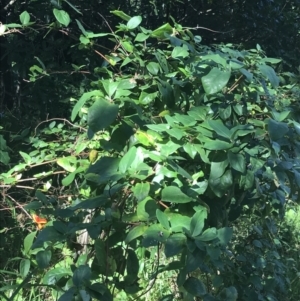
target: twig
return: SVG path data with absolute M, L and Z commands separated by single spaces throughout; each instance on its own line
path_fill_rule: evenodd
M 93 50 L 100 56 L 104 59 L 104 60 L 110 64 L 109 60 L 103 55 L 99 52 L 97 50 Z
M 243 75 L 242 74 L 230 88 L 227 93 L 227 94 L 230 93 L 239 86 L 240 81 L 243 79 Z
M 12 188 L 10 187 L 22 188 L 34 190 L 36 188 L 28 186 L 14 185 L 0 185 L 0 188 Z
M 63 121 L 74 127 L 79 128 L 84 131 L 88 131 L 80 126 L 78 126 L 72 123 L 66 119 L 62 118 L 51 118 L 53 119 L 48 119 L 39 123 L 36 127 L 34 132 L 34 136 L 33 137 L 37 136 L 36 135 L 36 131 L 39 126 L 44 123 L 46 123 L 51 121 L 60 120 L 58 121 Z
M 198 26 L 193 28 L 191 27 L 186 27 L 185 29 L 193 30 L 202 29 L 212 32 L 217 33 L 224 33 L 222 34 L 227 33 L 234 31 L 235 30 L 225 31 L 227 32 L 215 31 L 214 30 L 204 27 Z
M 31 219 L 32 219 L 32 218 L 28 212 L 20 205 L 22 204 L 20 204 L 13 198 L 9 195 L 7 194 L 6 196 L 11 199 L 14 203 L 16 203 L 23 212 Z
M 98 13 L 105 22 L 112 33 L 117 41 L 118 41 L 119 44 L 115 47 L 114 51 L 116 51 L 119 47 L 120 45 L 128 57 L 128 54 L 126 50 L 123 46 L 121 42 L 118 38 L 114 31 L 113 30 L 110 26 L 109 24 L 103 15 L 101 15 L 98 11 Z

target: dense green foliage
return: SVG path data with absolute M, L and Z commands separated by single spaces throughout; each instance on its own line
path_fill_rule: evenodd
M 1 250 L 5 262 L 0 272 L 2 285 L 0 296 L 4 300 L 42 299 L 47 300 L 258 300 L 298 300 L 298 253 L 295 248 L 299 243 L 298 191 L 300 186 L 299 143 L 300 127 L 298 97 L 299 93 L 298 76 L 287 68 L 294 58 L 290 56 L 290 61 L 267 56 L 263 49 L 282 46 L 283 39 L 263 47 L 257 44 L 249 49 L 230 43 L 222 43 L 206 46 L 192 27 L 180 25 L 170 16 L 192 7 L 193 1 L 166 1 L 161 5 L 154 1 L 144 4 L 123 1 L 119 7 L 117 1 L 105 6 L 105 17 L 95 13 L 93 7 L 79 1 L 76 6 L 66 1 L 62 3 L 53 1 L 38 11 L 38 2 L 33 2 L 21 13 L 17 25 L 13 12 L 6 14 L 6 23 L 0 27 L 1 39 L 5 39 L 10 85 L 5 84 L 16 91 L 11 107 L 6 95 L 2 104 L 0 135 L 0 183 L 5 211 L 1 211 Z M 201 1 L 202 9 L 220 9 L 219 21 L 234 8 L 235 2 Z M 286 23 L 296 17 L 295 3 L 289 2 L 289 7 L 273 8 Z M 48 224 L 36 231 L 30 216 L 34 213 L 46 217 Z M 252 22 L 254 12 L 244 4 L 239 8 L 248 13 L 240 20 Z M 235 30 L 250 29 L 235 19 Z M 263 31 L 255 40 L 259 42 L 265 39 Z M 100 31 L 96 25 L 97 19 L 104 23 Z M 151 14 L 157 15 L 160 24 L 154 22 Z M 269 14 L 270 2 L 262 7 Z M 32 216 L 40 227 L 45 224 Z M 250 37 L 238 41 L 248 44 Z M 24 48 L 11 51 L 18 44 Z M 55 48 L 60 53 L 54 61 Z M 15 13 L 22 8 L 16 3 Z M 265 18 L 267 23 L 277 19 Z M 292 49 L 287 48 L 282 58 Z

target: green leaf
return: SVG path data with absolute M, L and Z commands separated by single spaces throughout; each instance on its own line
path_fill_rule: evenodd
M 96 239 L 94 245 L 95 246 L 95 250 L 97 262 L 99 266 L 99 271 L 101 274 L 105 274 L 106 268 L 106 259 L 107 257 L 106 248 L 103 240 L 99 239 Z
M 186 153 L 193 159 L 194 159 L 197 153 L 198 153 L 196 148 L 195 148 L 194 144 L 188 143 L 184 145 L 183 148 Z
M 246 160 L 244 156 L 245 155 L 240 154 L 236 154 L 230 151 L 228 153 L 228 160 L 230 164 L 231 167 L 237 171 L 244 173 L 246 170 Z
M 227 170 L 221 177 L 217 178 L 212 178 L 210 177 L 209 181 L 209 185 L 215 195 L 221 198 L 222 197 L 223 197 L 228 190 L 229 189 L 232 187 L 233 183 L 233 179 L 231 170 Z
M 142 21 L 142 17 L 140 16 L 135 16 L 131 18 L 127 23 L 127 28 L 130 30 L 134 29 L 138 26 L 139 26 Z
M 185 235 L 181 233 L 175 233 L 168 237 L 168 238 L 165 243 L 165 254 L 167 258 L 170 257 L 174 256 L 178 254 L 183 250 L 186 245 L 186 242 L 187 240 Z
M 220 66 L 226 67 L 227 63 L 226 59 L 221 56 L 218 54 L 208 54 L 203 56 L 203 60 L 211 60 L 218 64 L 222 65 Z
M 147 64 L 146 67 L 149 72 L 153 75 L 157 75 L 160 70 L 160 65 L 158 63 L 154 62 L 151 62 Z
M 227 84 L 229 80 L 231 75 L 231 71 L 222 71 L 217 68 L 213 68 L 209 73 L 201 78 L 202 84 L 206 94 L 214 94 L 222 90 Z
M 57 243 L 65 240 L 65 236 L 60 233 L 52 226 L 47 226 L 41 231 L 39 233 L 37 237 L 32 246 L 32 249 L 43 247 L 45 242 Z
M 226 246 L 231 239 L 233 235 L 233 229 L 228 227 L 223 227 L 225 228 L 218 229 L 218 237 L 220 241 L 221 245 Z
M 267 77 L 271 84 L 272 84 L 273 88 L 277 88 L 279 85 L 279 79 L 276 74 L 273 68 L 267 65 L 258 65 L 258 67 L 262 74 L 266 77 Z
M 157 219 L 162 226 L 169 231 L 170 227 L 167 215 L 159 209 L 156 210 L 156 215 Z
M 139 225 L 137 226 L 132 228 L 127 235 L 126 240 L 125 238 L 125 243 L 128 244 L 133 240 L 143 235 L 144 235 L 144 233 L 148 227 L 149 226 L 143 225 Z
M 72 172 L 64 178 L 62 180 L 62 185 L 65 186 L 69 186 L 74 180 L 77 173 L 78 172 Z M 83 168 L 82 172 L 84 170 Z
M 5 165 L 7 165 L 9 163 L 10 159 L 9 154 L 8 156 L 8 152 L 0 150 L 0 162 L 1 162 Z M 1 144 L 1 140 L 0 142 Z
M 25 237 L 24 242 L 24 253 L 26 256 L 29 252 L 32 246 L 34 238 L 35 238 L 36 232 L 37 231 L 35 231 L 30 233 Z
M 162 102 L 169 108 L 169 107 L 173 107 L 175 103 L 174 94 L 174 90 L 173 90 L 171 85 L 166 81 L 163 81 L 158 78 L 156 79 L 161 83 L 157 83 L 157 86 L 160 93 Z
M 57 161 L 57 164 L 67 171 L 70 172 L 74 172 L 76 169 L 76 165 L 77 161 L 76 157 L 70 156 L 68 157 L 59 158 Z
M 169 212 L 164 213 L 167 215 L 169 220 L 171 224 L 171 228 L 172 232 L 182 232 L 183 227 L 184 228 L 189 229 L 190 223 L 191 218 L 177 213 Z
M 157 245 L 158 242 L 164 243 L 170 235 L 171 233 L 167 230 L 162 227 L 162 225 L 158 224 L 153 224 L 146 230 L 143 236 L 144 238 L 142 243 L 144 247 L 148 247 Z
M 110 34 L 106 33 L 97 33 L 87 32 L 87 38 L 91 39 L 94 38 L 107 36 Z
M 58 300 L 59 301 L 66 301 L 73 300 L 74 298 L 75 292 L 76 294 L 76 288 L 74 287 L 72 287 L 70 288 L 62 294 Z
M 49 266 L 52 255 L 52 254 L 51 250 L 42 250 L 44 251 L 39 251 L 36 255 L 36 259 L 38 266 L 40 269 L 44 269 L 48 267 Z
M 88 34 L 83 26 L 79 20 L 75 19 L 76 22 L 79 28 L 84 35 L 84 36 L 88 36 L 86 35 Z M 91 92 L 86 92 L 89 93 Z
M 275 120 L 280 122 L 287 118 L 291 112 L 290 110 L 282 111 L 283 112 L 278 112 L 274 110 L 272 110 L 272 114 Z
M 107 182 L 109 180 L 113 179 L 118 176 L 118 171 L 120 159 L 119 158 L 107 157 L 103 157 L 98 160 L 97 160 L 95 164 L 91 165 L 87 171 L 86 176 L 87 180 L 89 178 L 99 184 Z M 94 179 L 93 174 L 97 174 L 95 178 Z M 88 175 L 90 174 L 91 176 Z
M 48 285 L 54 285 L 62 278 L 66 276 L 70 276 L 73 274 L 70 268 L 62 267 L 56 267 L 58 268 L 51 269 L 45 274 L 43 278 L 42 283 Z
M 149 36 L 149 34 L 140 33 L 139 32 L 136 36 L 134 41 L 139 42 L 144 42 Z
M 172 154 L 176 152 L 181 146 L 180 144 L 177 144 L 171 141 L 168 141 L 166 144 L 162 145 L 160 152 L 160 155 L 163 156 L 168 157 Z
M 88 124 L 92 131 L 95 133 L 106 128 L 114 122 L 117 116 L 118 112 L 118 105 L 111 103 L 110 103 L 104 99 L 100 99 L 95 101 L 95 102 L 89 110 L 88 113 Z
M 166 58 L 165 55 L 158 51 L 156 53 L 155 51 L 155 56 L 162 69 L 165 73 L 169 73 L 168 63 Z
M 30 269 L 31 263 L 29 259 L 22 259 L 20 263 L 20 274 L 23 279 L 26 277 Z
M 282 122 L 278 122 L 272 119 L 269 119 L 268 124 L 268 131 L 271 139 L 275 141 L 278 140 L 288 133 L 289 129 L 289 128 L 287 124 Z
M 20 21 L 23 26 L 26 26 L 30 21 L 30 16 L 28 12 L 26 11 L 25 11 L 21 13 L 19 17 L 20 17 Z
M 190 232 L 193 238 L 201 234 L 203 229 L 205 220 L 207 217 L 207 209 L 203 207 L 193 215 L 193 216 L 190 223 Z
M 137 200 L 140 201 L 144 200 L 149 194 L 150 188 L 150 184 L 146 182 L 141 182 L 143 183 L 137 183 L 133 188 L 132 186 L 132 191 Z
M 205 230 L 201 235 L 196 237 L 195 239 L 201 241 L 210 241 L 216 239 L 218 237 L 218 233 L 216 228 L 209 228 Z
M 171 166 L 173 170 L 182 176 L 192 181 L 193 179 L 189 173 L 173 161 L 172 160 L 168 160 L 169 165 Z
M 227 150 L 233 147 L 235 145 L 232 143 L 230 143 L 219 140 L 210 140 L 212 141 L 205 142 L 203 146 L 203 148 L 210 150 Z
M 171 54 L 172 58 L 176 59 L 177 58 L 184 58 L 190 55 L 189 54 L 189 53 L 185 47 L 177 46 L 173 49 L 173 50 Z
M 175 128 L 171 128 L 168 132 L 169 135 L 177 139 L 178 140 L 180 140 L 184 135 L 185 137 L 186 132 L 184 130 Z M 186 150 L 185 150 L 186 152 L 188 151 Z
M 109 12 L 117 16 L 126 21 L 128 21 L 132 18 L 130 16 L 126 14 L 122 11 L 117 10 L 111 11 Z
M 205 287 L 203 283 L 198 279 L 194 277 L 190 277 L 184 282 L 183 286 L 187 292 L 196 297 L 201 297 L 207 294 L 206 288 Z
M 221 120 L 208 120 L 208 123 L 211 128 L 219 135 L 228 139 L 230 139 L 231 135 L 231 131 L 225 126 Z
M 74 211 L 78 209 L 94 209 L 101 206 L 105 205 L 108 200 L 104 195 L 100 195 L 100 196 L 94 198 L 88 199 L 85 200 L 72 207 L 68 207 Z
M 147 92 L 142 91 L 140 94 L 139 99 L 139 103 L 143 105 L 147 105 L 153 103 L 153 101 L 157 98 L 158 94 L 158 92 L 149 93 Z
M 236 301 L 238 297 L 238 293 L 235 287 L 231 286 L 233 287 L 225 288 L 223 289 L 218 296 L 221 300 L 228 301 Z M 271 298 L 271 300 L 276 300 L 273 298 Z
M 84 105 L 86 101 L 90 99 L 91 97 L 96 96 L 103 96 L 103 93 L 99 90 L 95 90 L 93 91 L 87 92 L 83 94 L 75 105 L 72 111 L 71 118 L 72 121 L 74 121 L 77 115 Z
M 137 211 L 137 218 L 142 221 L 147 221 L 152 218 L 155 218 L 156 214 L 157 205 L 155 201 L 149 198 L 147 198 L 139 203 L 138 202 Z
M 134 88 L 138 85 L 137 84 L 136 82 L 131 80 L 132 79 L 123 79 L 118 82 L 117 90 L 129 90 Z
M 70 19 L 69 14 L 65 11 L 63 10 L 53 9 L 53 13 L 58 22 L 67 27 L 69 24 L 71 20 Z
M 173 186 L 168 186 L 162 190 L 162 200 L 163 202 L 182 203 L 188 203 L 192 201 L 192 198 L 191 198 L 182 192 L 179 187 Z
M 137 148 L 133 146 L 129 150 L 123 157 L 120 161 L 119 166 L 119 170 L 121 173 L 125 173 L 130 167 L 134 161 L 136 157 L 137 152 Z
M 226 160 L 219 162 L 211 162 L 211 168 L 210 175 L 210 179 L 215 179 L 219 178 L 224 174 L 226 169 L 228 165 L 228 161 Z
M 239 69 L 239 71 L 240 72 L 245 76 L 248 81 L 248 82 L 252 82 L 253 78 L 253 74 L 247 70 L 243 68 Z
M 68 1 L 66 0 L 63 1 L 66 2 L 73 10 L 82 15 L 82 13 L 73 5 Z
M 273 64 L 277 64 L 281 62 L 283 60 L 275 58 L 269 58 L 267 57 L 260 60 L 263 62 Z
M 116 91 L 119 85 L 119 82 L 115 81 L 107 80 L 102 80 L 101 82 L 103 86 L 103 87 L 110 98 L 112 98 L 113 95 Z
M 128 249 L 127 252 L 128 256 L 127 254 L 126 268 L 127 274 L 125 278 L 125 281 L 130 283 L 130 284 L 136 281 L 138 277 L 139 267 L 139 261 L 136 254 L 132 249 Z
M 167 23 L 158 28 L 153 31 L 152 30 L 151 36 L 159 39 L 166 39 L 166 35 L 169 35 L 173 33 L 173 28 L 169 25 L 171 24 Z
M 91 270 L 89 266 L 87 265 L 81 265 L 74 271 L 73 278 L 72 276 L 73 283 L 76 287 L 80 287 L 86 285 L 90 281 L 91 275 Z
M 170 127 L 168 124 L 147 124 L 146 126 L 150 129 L 154 131 L 160 132 L 167 131 L 171 128 Z
M 176 121 L 178 121 L 184 125 L 184 126 L 189 127 L 190 127 L 196 124 L 196 122 L 193 117 L 192 117 L 188 115 L 178 114 L 176 112 L 173 118 Z
M 4 25 L 8 28 L 21 28 L 22 26 L 22 25 L 14 23 L 9 23 L 11 24 L 6 24 Z

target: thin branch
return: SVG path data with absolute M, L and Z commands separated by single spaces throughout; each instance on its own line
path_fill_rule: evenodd
M 234 30 L 227 31 L 225 32 L 217 31 L 204 27 L 203 27 L 198 26 L 193 28 L 191 27 L 186 27 L 185 29 L 193 30 L 202 29 L 212 32 L 217 33 L 224 33 L 222 34 L 227 33 L 234 31 Z
M 28 186 L 14 185 L 0 185 L 0 188 L 10 188 L 12 187 L 21 188 L 34 190 L 36 188 Z
M 243 75 L 241 75 L 230 88 L 227 93 L 227 94 L 230 93 L 239 86 L 240 83 L 243 78 Z
M 51 118 L 53 119 L 48 119 L 39 123 L 35 128 L 34 132 L 34 136 L 33 137 L 37 136 L 36 135 L 36 131 L 39 126 L 44 123 L 46 123 L 51 121 L 60 120 L 58 121 L 63 121 L 74 127 L 78 128 L 84 131 L 88 131 L 86 129 L 81 127 L 82 126 L 78 126 L 72 123 L 66 119 L 62 118 Z
M 32 218 L 28 212 L 20 205 L 22 204 L 20 204 L 13 198 L 9 195 L 7 193 L 6 197 L 8 197 L 10 199 L 19 206 L 20 210 L 21 209 L 31 220 Z
M 116 51 L 117 47 L 118 49 L 120 45 L 124 51 L 128 57 L 128 55 L 129 55 L 126 50 L 123 46 L 121 42 L 118 38 L 118 37 L 110 26 L 109 24 L 103 15 L 98 12 L 98 13 L 105 22 L 108 27 L 114 36 L 116 40 L 117 40 L 119 44 L 116 46 L 114 51 Z

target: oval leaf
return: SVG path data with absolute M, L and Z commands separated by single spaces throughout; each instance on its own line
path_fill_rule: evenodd
M 173 186 L 169 186 L 169 187 L 164 188 L 162 192 L 162 201 L 166 202 L 179 203 L 188 203 L 192 201 L 192 198 L 191 198 L 185 194 L 177 187 Z
M 133 17 L 129 20 L 127 24 L 127 28 L 130 30 L 136 28 L 141 23 L 142 19 L 142 17 L 140 16 L 135 16 Z
M 113 123 L 117 116 L 118 112 L 118 106 L 114 104 L 110 103 L 104 99 L 100 99 L 95 101 L 95 102 L 89 110 L 88 113 L 88 124 L 92 131 L 95 133 L 106 128 Z
M 207 217 L 207 211 L 205 207 L 202 208 L 194 214 L 191 220 L 190 227 L 190 232 L 193 237 L 200 235 L 203 229 L 205 220 Z
M 126 245 L 136 238 L 142 236 L 148 227 L 148 226 L 143 225 L 139 225 L 131 229 L 127 235 L 126 239 L 125 240 Z
M 30 21 L 30 16 L 28 12 L 26 11 L 24 11 L 24 12 L 20 14 L 20 21 L 22 24 L 23 25 L 27 25 Z
M 209 73 L 201 78 L 202 84 L 206 94 L 212 94 L 216 93 L 220 91 L 225 87 L 229 80 L 231 75 L 231 72 L 227 71 L 222 71 L 216 68 L 213 68 Z
M 87 265 L 80 265 L 75 271 L 73 275 L 73 284 L 77 287 L 84 286 L 82 285 L 88 284 L 86 283 L 90 280 L 91 274 L 91 270 L 89 266 Z
M 68 26 L 70 22 L 70 18 L 68 13 L 67 12 L 63 10 L 53 9 L 53 13 L 58 22 L 67 27 Z
M 184 282 L 183 286 L 187 292 L 191 294 L 193 296 L 199 297 L 203 296 L 207 293 L 204 284 L 198 279 L 194 277 L 190 277 Z
M 38 266 L 40 269 L 44 269 L 48 267 L 52 256 L 52 254 L 51 250 L 45 250 L 38 252 L 36 255 L 36 259 Z
M 267 65 L 258 65 L 259 69 L 264 76 L 267 77 L 271 84 L 272 84 L 273 88 L 275 88 L 279 86 L 279 79 L 276 74 L 273 68 Z

